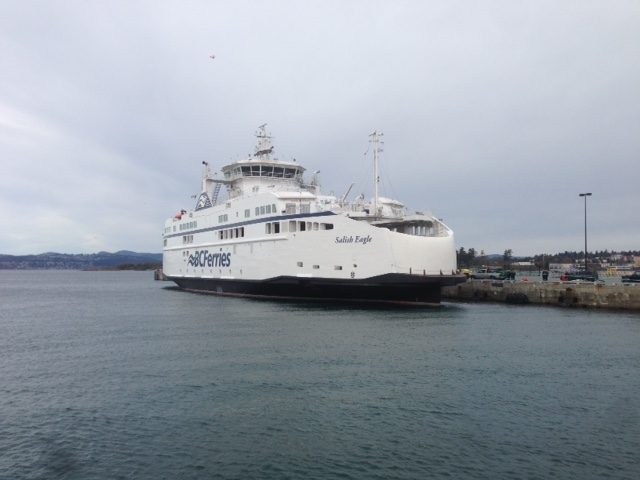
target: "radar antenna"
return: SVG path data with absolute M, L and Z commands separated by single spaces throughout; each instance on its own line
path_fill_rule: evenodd
M 266 156 L 268 160 L 270 154 L 273 152 L 274 148 L 271 143 L 272 136 L 266 132 L 266 123 L 259 126 L 256 135 L 257 140 L 258 138 L 256 149 L 254 156 L 259 157 Z

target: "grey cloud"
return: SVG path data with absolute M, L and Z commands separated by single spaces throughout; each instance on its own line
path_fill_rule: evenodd
M 637 249 L 640 230 L 632 212 L 640 203 L 637 185 L 639 176 L 640 72 L 640 8 L 637 2 L 594 3 L 584 2 L 304 2 L 7 2 L 0 4 L 0 155 L 4 171 L 0 184 L 0 208 L 14 214 L 0 225 L 20 234 L 0 236 L 0 252 L 27 253 L 44 250 L 81 251 L 128 249 L 159 251 L 162 220 L 191 202 L 190 195 L 199 188 L 200 162 L 208 159 L 216 168 L 251 151 L 255 126 L 268 121 L 279 156 L 296 158 L 311 170 L 321 169 L 324 189 L 342 193 L 353 180 L 357 191 L 371 194 L 370 159 L 363 156 L 372 129 L 385 131 L 383 166 L 388 192 L 416 209 L 431 209 L 455 230 L 458 244 L 496 253 L 511 247 L 517 255 L 582 248 L 582 204 L 576 195 L 581 191 L 594 191 L 589 204 L 591 249 Z

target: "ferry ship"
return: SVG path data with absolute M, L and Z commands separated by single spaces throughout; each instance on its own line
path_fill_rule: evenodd
M 222 167 L 220 176 L 213 174 L 207 162 L 203 162 L 202 188 L 193 210 L 183 210 L 166 221 L 164 226 L 163 269 L 165 275 L 184 290 L 225 295 L 264 298 L 367 302 L 413 305 L 439 305 L 441 287 L 462 282 L 467 277 L 456 274 L 456 250 L 452 230 L 433 215 L 421 212 L 411 212 L 399 201 L 379 196 L 379 179 L 378 168 L 381 133 L 371 133 L 374 173 L 374 197 L 366 202 L 363 194 L 352 201 L 347 200 L 351 187 L 340 197 L 321 193 L 316 171 L 309 181 L 305 181 L 305 168 L 295 161 L 283 161 L 275 158 L 271 137 L 263 124 L 256 133 L 257 145 L 253 155 Z M 227 194 L 219 201 L 223 188 Z

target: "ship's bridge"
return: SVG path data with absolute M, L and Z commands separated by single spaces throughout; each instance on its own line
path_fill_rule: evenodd
M 286 162 L 281 162 L 277 160 L 265 161 L 260 161 L 251 159 L 242 160 L 226 166 L 222 168 L 225 180 L 232 181 L 247 177 L 256 178 L 267 178 L 286 179 L 295 181 L 302 183 L 303 175 L 305 168 L 294 163 Z
M 314 184 L 305 186 L 303 178 L 305 169 L 294 161 L 281 161 L 272 157 L 274 148 L 271 142 L 272 138 L 266 131 L 266 124 L 260 126 L 256 135 L 258 141 L 253 155 L 246 159 L 237 161 L 221 168 L 225 180 L 217 181 L 226 185 L 230 199 L 252 193 L 257 193 L 265 190 L 290 190 L 311 189 L 315 191 Z
M 227 186 L 229 198 L 236 198 L 248 194 L 261 192 L 267 190 L 294 190 L 305 189 L 303 182 L 304 167 L 290 162 L 280 162 L 274 159 L 262 160 L 249 159 L 239 161 L 221 168 L 224 176 L 224 182 Z

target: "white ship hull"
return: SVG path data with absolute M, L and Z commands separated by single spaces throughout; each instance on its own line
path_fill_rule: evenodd
M 464 277 L 456 274 L 456 255 L 453 232 L 440 221 L 432 216 L 422 214 L 385 216 L 381 206 L 377 216 L 368 215 L 366 205 L 345 204 L 334 197 L 320 195 L 316 190 L 301 187 L 295 192 L 284 176 L 281 185 L 274 184 L 273 176 L 266 177 L 245 175 L 236 167 L 239 178 L 230 177 L 227 189 L 232 193 L 227 201 L 219 205 L 207 205 L 190 212 L 185 211 L 165 223 L 163 266 L 164 274 L 186 290 L 219 294 L 276 298 L 329 299 L 353 301 L 404 303 L 421 305 L 439 303 L 441 286 L 459 283 Z M 233 191 L 241 181 L 244 188 L 234 196 Z

